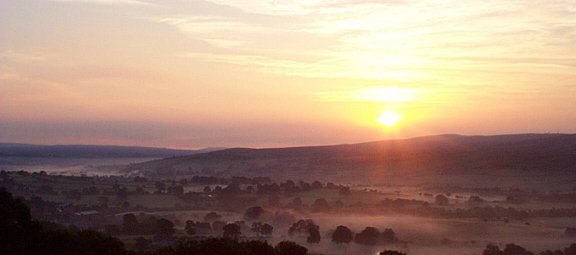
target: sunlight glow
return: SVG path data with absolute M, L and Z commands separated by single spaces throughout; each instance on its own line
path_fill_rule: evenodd
M 365 88 L 358 91 L 353 95 L 357 100 L 371 102 L 384 102 L 388 103 L 401 102 L 413 101 L 415 98 L 414 91 L 405 88 L 397 87 L 372 87 L 368 88 Z
M 389 110 L 380 115 L 377 119 L 377 122 L 387 127 L 391 127 L 396 125 L 402 118 L 402 116 L 396 112 L 391 110 Z

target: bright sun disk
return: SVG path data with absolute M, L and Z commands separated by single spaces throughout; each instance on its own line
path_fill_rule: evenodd
M 377 118 L 377 122 L 385 126 L 390 127 L 391 127 L 397 124 L 402 118 L 403 117 L 399 114 L 393 111 L 386 111 Z

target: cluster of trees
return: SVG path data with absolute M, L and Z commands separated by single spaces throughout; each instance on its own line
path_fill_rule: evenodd
M 307 242 L 310 243 L 319 243 L 321 239 L 321 238 L 318 225 L 314 223 L 314 221 L 310 219 L 305 219 L 307 220 L 300 220 L 292 224 L 293 225 L 289 228 L 288 233 L 290 236 L 298 235 L 303 236 L 303 235 L 307 236 Z
M 162 249 L 154 253 L 158 255 L 233 255 L 304 255 L 308 254 L 308 249 L 291 241 L 283 241 L 274 246 L 271 245 L 264 241 L 255 240 L 249 241 L 240 241 L 224 238 L 209 238 L 211 239 L 197 240 L 182 240 L 172 247 Z
M 307 249 L 292 242 L 281 242 L 275 246 L 271 246 L 267 242 L 259 241 L 246 241 L 242 242 L 232 239 L 236 236 L 229 236 L 239 232 L 238 226 L 234 224 L 225 225 L 224 232 L 231 238 L 208 239 L 198 241 L 186 240 L 181 240 L 175 245 L 155 251 L 143 252 L 125 250 L 124 244 L 119 240 L 94 231 L 77 231 L 54 224 L 41 223 L 32 219 L 28 207 L 20 200 L 16 199 L 7 191 L 0 189 L 0 241 L 0 254 L 23 255 L 28 254 L 49 255 L 53 254 L 66 255 L 74 255 L 78 254 L 97 255 L 105 254 L 110 255 L 126 255 L 135 254 L 158 255 L 178 255 L 182 254 L 193 255 L 197 254 L 230 255 L 307 255 Z M 125 222 L 123 227 L 127 230 L 135 230 L 139 226 L 136 217 L 127 213 L 124 217 Z M 136 246 L 142 247 L 151 244 L 147 239 L 139 238 L 136 242 Z M 167 228 L 173 230 L 173 225 L 166 220 Z
M 418 200 L 400 199 L 384 199 L 375 209 L 380 213 L 399 213 L 411 215 L 444 218 L 468 218 L 491 219 L 507 219 L 524 220 L 531 217 L 576 217 L 576 208 L 557 208 L 529 210 L 520 210 L 512 207 L 492 206 L 479 206 L 463 209 L 464 208 L 451 209 L 439 207 L 433 207 L 427 202 Z M 442 195 L 438 195 L 435 199 L 436 204 L 445 206 L 448 202 L 446 197 Z M 471 203 L 481 203 L 481 198 L 472 196 Z M 358 208 L 358 210 L 364 210 L 367 208 Z
M 190 180 L 191 183 L 198 184 L 210 185 L 217 184 L 228 184 L 232 183 L 245 184 L 253 184 L 266 183 L 270 183 L 273 181 L 268 177 L 236 177 L 236 176 L 228 178 L 208 176 L 193 176 Z
M 498 246 L 489 243 L 483 252 L 483 255 L 533 255 L 535 254 L 518 245 L 511 243 L 505 245 L 504 249 L 501 250 Z M 553 250 L 555 251 L 548 250 L 540 252 L 539 255 L 576 255 L 576 243 L 562 250 Z
M 8 192 L 0 188 L 0 241 L 0 254 L 12 254 L 16 255 L 21 254 L 60 254 L 64 255 L 83 254 L 108 254 L 113 255 L 126 253 L 123 243 L 117 239 L 105 236 L 97 232 L 91 231 L 75 231 L 51 224 L 50 225 L 42 224 L 38 221 L 32 220 L 29 208 L 21 201 L 15 198 Z
M 339 244 L 354 242 L 361 245 L 371 246 L 379 244 L 387 244 L 392 243 L 397 241 L 394 231 L 391 229 L 386 229 L 381 232 L 376 228 L 372 227 L 367 227 L 359 233 L 354 234 L 348 227 L 340 225 L 336 229 L 332 234 L 332 242 Z
M 122 229 L 119 229 L 114 226 L 107 226 L 107 233 L 112 235 L 113 234 L 118 234 L 121 232 L 125 234 L 150 234 L 154 235 L 154 240 L 172 240 L 175 233 L 175 229 L 174 225 L 170 220 L 163 218 L 158 219 L 154 216 L 148 216 L 142 215 L 139 217 L 131 213 L 123 215 L 122 219 L 123 219 Z

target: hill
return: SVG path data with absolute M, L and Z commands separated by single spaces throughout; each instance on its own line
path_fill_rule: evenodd
M 96 145 L 38 145 L 28 144 L 6 143 L 0 143 L 0 157 L 35 157 L 42 158 L 46 157 L 51 158 L 160 158 L 187 155 L 212 151 L 211 149 L 199 150 L 180 150 L 164 148 L 146 147 L 124 146 Z
M 479 136 L 444 135 L 395 140 L 326 146 L 260 149 L 240 148 L 229 149 L 197 155 L 175 157 L 130 165 L 123 170 L 129 173 L 166 177 L 175 177 L 191 175 L 241 176 L 268 176 L 279 179 L 315 179 L 352 182 L 383 181 L 397 177 L 405 178 L 411 176 L 434 176 L 467 174 L 488 175 L 492 174 L 503 175 L 563 175 L 576 173 L 576 134 L 517 134 L 513 135 Z

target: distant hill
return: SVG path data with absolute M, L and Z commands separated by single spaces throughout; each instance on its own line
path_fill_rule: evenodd
M 218 149 L 188 150 L 180 150 L 164 148 L 146 147 L 122 146 L 96 145 L 38 145 L 28 144 L 6 143 L 0 143 L 0 157 L 27 157 L 50 158 L 161 158 L 188 155 L 213 151 Z
M 130 165 L 123 170 L 130 173 L 144 174 L 152 176 L 173 177 L 198 174 L 203 175 L 232 176 L 240 175 L 249 176 L 270 176 L 276 178 L 315 179 L 343 181 L 360 180 L 380 180 L 396 176 L 418 176 L 426 174 L 438 175 L 503 173 L 518 174 L 572 174 L 576 173 L 576 134 L 517 134 L 513 135 L 479 136 L 444 135 L 395 140 L 326 146 L 260 149 L 236 148 L 201 154 L 169 158 Z

